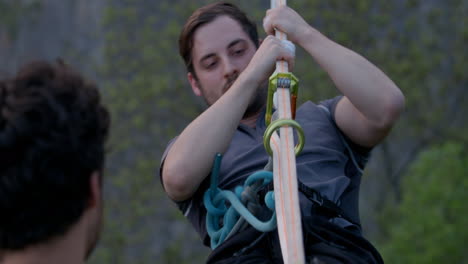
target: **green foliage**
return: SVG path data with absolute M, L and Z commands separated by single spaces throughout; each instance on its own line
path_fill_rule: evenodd
M 19 21 L 24 20 L 24 18 L 29 16 L 34 13 L 34 11 L 40 8 L 40 2 L 36 0 L 25 3 L 21 1 L 16 1 L 0 0 L 0 31 L 3 26 L 10 38 L 14 39 L 17 33 Z
M 466 224 L 466 218 L 468 214 L 468 207 L 465 203 L 468 199 L 468 157 L 467 146 L 454 142 L 434 147 L 424 152 L 414 164 L 404 180 L 403 186 L 403 202 L 395 209 L 385 214 L 384 221 L 389 233 L 389 237 L 382 247 L 382 254 L 388 263 L 468 263 L 468 253 L 466 249 L 466 242 L 468 238 L 468 228 Z
M 203 250 L 193 231 L 186 225 L 189 235 L 181 231 L 179 237 L 170 231 L 172 226 L 179 222 L 184 222 L 175 206 L 171 205 L 162 190 L 158 175 L 159 161 L 163 150 L 169 139 L 179 133 L 182 127 L 199 112 L 199 106 L 195 103 L 185 82 L 183 66 L 176 58 L 177 50 L 176 44 L 181 21 L 179 12 L 187 13 L 187 9 L 178 9 L 164 1 L 127 1 L 111 0 L 103 21 L 106 31 L 104 56 L 105 62 L 100 69 L 101 78 L 105 80 L 103 88 L 104 98 L 110 108 L 112 116 L 112 126 L 110 144 L 111 151 L 108 156 L 108 166 L 105 197 L 107 205 L 105 227 L 100 245 L 90 263 L 154 263 L 156 259 L 162 263 L 188 263 L 195 258 L 192 253 L 180 254 L 181 240 L 185 239 L 199 245 L 198 258 L 206 256 L 206 250 Z M 159 245 L 159 249 L 151 251 L 150 245 Z

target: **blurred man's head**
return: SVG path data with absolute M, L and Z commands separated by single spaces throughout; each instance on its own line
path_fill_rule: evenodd
M 110 121 L 108 112 L 101 102 L 99 92 L 95 85 L 85 80 L 77 73 L 61 62 L 51 64 L 44 62 L 34 62 L 23 67 L 13 79 L 0 80 L 0 259 L 2 254 L 6 258 L 9 253 L 13 254 L 48 243 L 56 243 L 71 233 L 77 236 L 75 241 L 83 241 L 81 247 L 83 257 L 87 257 L 94 247 L 98 239 L 102 212 L 101 191 L 101 179 L 105 156 L 105 143 L 108 133 Z

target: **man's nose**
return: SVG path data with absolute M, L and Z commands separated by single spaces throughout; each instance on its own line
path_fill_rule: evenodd
M 224 61 L 224 77 L 227 78 L 231 78 L 232 75 L 236 75 L 239 74 L 239 69 L 238 67 L 231 59 L 227 58 Z

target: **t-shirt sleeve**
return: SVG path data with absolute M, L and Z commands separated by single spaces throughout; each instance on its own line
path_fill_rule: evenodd
M 184 201 L 173 201 L 177 206 L 178 208 L 194 227 L 195 229 L 200 235 L 203 239 L 206 246 L 210 242 L 207 238 L 205 226 L 205 221 L 204 217 L 205 213 L 205 209 L 202 203 L 203 199 L 202 199 L 204 192 L 208 186 L 209 182 L 207 177 L 200 185 L 198 189 L 191 198 Z M 173 145 L 177 138 L 177 137 L 169 142 L 163 154 L 160 162 L 159 175 L 160 181 L 164 190 L 164 184 L 162 178 L 162 173 L 165 160 L 170 149 Z
M 350 153 L 351 158 L 354 164 L 359 171 L 363 170 L 370 156 L 372 148 L 364 147 L 359 145 L 355 143 L 344 134 L 339 128 L 336 123 L 335 117 L 335 113 L 336 107 L 338 103 L 344 96 L 340 95 L 333 98 L 325 100 L 320 102 L 318 106 L 325 111 L 326 111 L 329 117 L 332 121 L 338 131 L 342 141 L 346 148 Z

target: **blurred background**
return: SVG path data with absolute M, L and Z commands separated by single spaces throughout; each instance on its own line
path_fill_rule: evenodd
M 34 59 L 52 60 L 60 57 L 98 83 L 105 101 L 111 110 L 113 119 L 105 179 L 106 218 L 100 244 L 88 263 L 203 263 L 208 253 L 189 224 L 164 194 L 157 173 L 161 156 L 167 142 L 176 135 L 195 117 L 204 110 L 204 103 L 193 96 L 188 84 L 183 63 L 178 54 L 178 34 L 185 20 L 197 7 L 213 1 L 196 0 L 0 0 L 0 76 L 5 77 L 14 73 L 20 65 Z M 468 66 L 468 0 L 290 0 L 288 5 L 298 11 L 310 24 L 335 41 L 360 53 L 378 66 L 392 78 L 406 95 L 406 110 L 388 138 L 373 151 L 373 156 L 362 181 L 360 212 L 365 234 L 379 249 L 387 263 L 468 263 L 468 205 L 468 126 L 467 122 Z M 328 77 L 304 51 L 298 48 L 294 73 L 301 80 L 298 99 L 317 102 L 338 94 Z M 271 1 L 263 0 L 233 0 L 256 21 L 262 37 L 261 20 Z

